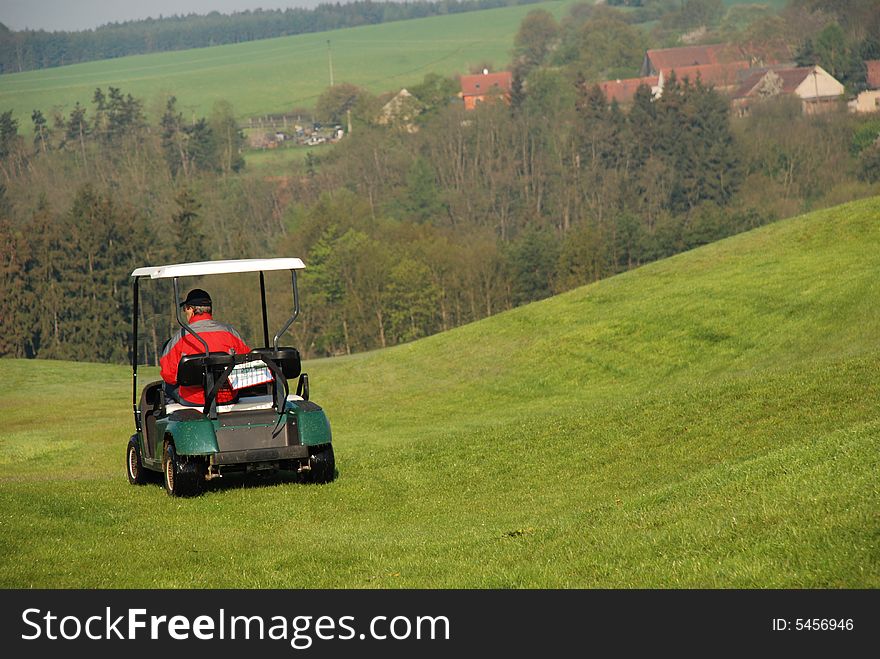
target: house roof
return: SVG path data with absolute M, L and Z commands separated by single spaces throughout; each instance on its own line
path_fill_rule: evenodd
M 769 70 L 770 69 L 757 69 L 748 74 L 742 81 L 737 89 L 733 93 L 733 98 L 743 98 L 750 95 Z
M 632 101 L 638 88 L 643 84 L 652 88 L 658 85 L 660 79 L 656 76 L 651 77 L 645 77 L 625 79 L 620 79 L 601 82 L 599 85 L 609 102 L 615 100 L 619 103 L 628 103 Z
M 727 63 L 707 64 L 701 65 L 677 67 L 673 69 L 677 78 L 681 80 L 687 78 L 693 83 L 699 78 L 704 85 L 712 85 L 718 87 L 732 87 L 739 83 L 739 72 L 749 69 L 749 62 L 742 60 Z M 663 70 L 665 75 L 669 71 Z
M 387 124 L 395 119 L 401 119 L 407 121 L 419 114 L 424 110 L 424 105 L 406 89 L 402 89 L 382 107 L 378 121 L 382 124 Z
M 712 45 L 690 46 L 676 48 L 658 49 L 648 49 L 645 56 L 650 62 L 652 70 L 658 72 L 685 67 L 724 63 L 737 59 L 741 56 L 731 47 L 725 44 L 716 44 Z
M 489 94 L 505 94 L 510 92 L 512 85 L 512 73 L 506 72 L 484 73 L 472 75 L 461 75 L 461 82 L 462 94 L 465 96 L 481 96 Z
M 424 105 L 406 89 L 404 87 L 384 105 L 381 112 L 384 116 L 389 116 L 401 110 L 405 105 L 415 110 L 420 110 Z
M 755 95 L 760 82 L 771 72 L 781 80 L 781 88 L 780 93 L 787 94 L 793 94 L 809 75 L 816 71 L 823 74 L 828 75 L 821 67 L 812 66 L 810 67 L 800 67 L 778 68 L 774 67 L 756 70 L 745 78 L 733 95 L 734 98 L 743 98 Z
M 867 84 L 870 89 L 880 89 L 880 60 L 869 60 L 865 62 L 867 70 Z

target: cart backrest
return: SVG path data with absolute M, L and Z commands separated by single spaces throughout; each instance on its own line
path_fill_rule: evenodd
M 216 373 L 235 363 L 235 356 L 225 352 L 212 352 L 207 355 L 202 354 L 188 355 L 181 357 L 178 367 L 177 381 L 180 386 L 205 386 L 205 367 Z
M 292 347 L 280 347 L 276 350 L 272 348 L 260 348 L 252 350 L 252 354 L 258 354 L 262 357 L 276 363 L 281 369 L 286 379 L 292 379 L 298 377 L 301 372 L 301 359 L 298 350 Z

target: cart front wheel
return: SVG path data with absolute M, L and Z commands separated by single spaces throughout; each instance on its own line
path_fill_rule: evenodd
M 129 482 L 133 485 L 144 485 L 148 480 L 142 464 L 140 448 L 137 435 L 133 435 L 128 442 L 126 453 L 126 469 Z

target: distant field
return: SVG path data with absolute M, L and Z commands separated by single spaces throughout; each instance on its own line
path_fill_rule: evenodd
M 268 150 L 248 150 L 243 154 L 245 159 L 248 173 L 269 176 L 290 174 L 290 164 L 304 161 L 308 153 L 312 152 L 316 155 L 321 155 L 332 149 L 332 145 L 323 145 L 314 147 L 299 146 Z
M 162 98 L 169 94 L 176 95 L 182 112 L 207 115 L 216 99 L 230 100 L 239 118 L 285 112 L 297 107 L 312 107 L 319 94 L 329 85 L 328 38 L 335 82 L 350 82 L 376 93 L 394 90 L 419 81 L 429 72 L 444 74 L 467 73 L 470 67 L 488 63 L 501 68 L 508 63 L 515 34 L 524 15 L 540 6 L 559 17 L 574 0 L 558 0 L 546 3 L 427 18 L 364 27 L 184 51 L 128 57 L 31 72 L 0 76 L 0 111 L 13 109 L 22 129 L 30 130 L 32 110 L 40 109 L 46 114 L 57 107 L 68 113 L 77 101 L 90 107 L 92 95 L 96 87 L 116 86 L 146 102 L 148 112 L 154 119 L 161 111 Z
M 124 476 L 124 451 L 132 426 L 129 369 L 122 366 L 0 359 L 0 588 L 88 587 L 548 588 L 880 588 L 880 304 L 880 197 L 784 221 L 430 338 L 386 350 L 308 363 L 314 400 L 324 406 L 332 423 L 340 478 L 327 486 L 302 486 L 275 481 L 223 481 L 198 499 L 172 500 L 159 486 L 131 487 Z
M 334 82 L 350 82 L 376 93 L 393 91 L 421 80 L 427 72 L 449 75 L 466 72 L 472 67 L 487 63 L 499 69 L 509 62 L 513 39 L 525 14 L 540 7 L 560 18 L 576 0 L 555 0 L 545 3 L 442 16 L 207 48 L 127 57 L 30 72 L 0 76 L 0 111 L 13 110 L 22 132 L 30 132 L 32 111 L 39 108 L 48 116 L 56 107 L 67 115 L 77 101 L 90 108 L 94 89 L 113 85 L 145 101 L 147 113 L 154 120 L 161 113 L 166 95 L 177 95 L 179 108 L 186 114 L 207 115 L 217 99 L 229 100 L 240 118 L 280 113 L 303 107 L 310 108 L 329 83 L 329 58 L 332 54 Z M 764 3 L 777 9 L 784 6 L 786 0 L 770 0 Z M 726 5 L 751 4 L 740 0 L 724 0 Z

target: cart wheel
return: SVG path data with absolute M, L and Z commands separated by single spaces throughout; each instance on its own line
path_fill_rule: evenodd
M 307 480 L 312 483 L 321 484 L 328 483 L 334 480 L 335 476 L 335 461 L 333 449 L 331 444 L 316 447 L 309 457 L 310 470 L 306 473 L 308 474 Z
M 173 443 L 166 443 L 163 458 L 164 483 L 166 491 L 170 496 L 181 497 L 195 496 L 201 493 L 204 487 L 204 475 L 201 469 L 188 468 L 176 453 Z
M 129 482 L 133 485 L 142 485 L 148 482 L 148 479 L 142 464 L 140 448 L 137 435 L 133 435 L 129 441 L 126 452 L 126 469 Z

